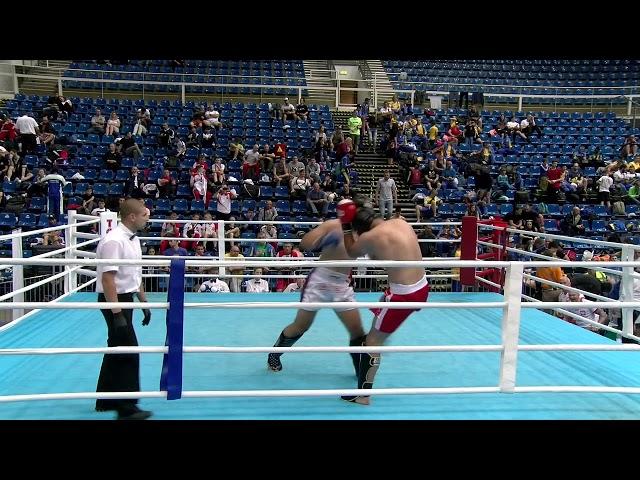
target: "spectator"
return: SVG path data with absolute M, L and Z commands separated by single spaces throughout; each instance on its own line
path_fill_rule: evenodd
M 236 138 L 233 143 L 229 143 L 229 158 L 232 160 L 236 160 L 239 155 L 242 157 L 244 154 L 244 146 L 243 146 L 240 138 Z
M 0 141 L 5 142 L 5 146 L 8 148 L 15 145 L 15 143 L 18 133 L 12 119 L 10 117 L 5 120 L 0 129 Z
M 305 121 L 305 123 L 308 119 L 309 111 L 304 99 L 304 98 L 301 97 L 300 102 L 295 108 L 295 112 L 296 116 L 299 121 Z
M 81 213 L 86 215 L 90 215 L 93 210 L 97 205 L 94 194 L 93 195 L 93 190 L 91 186 L 87 186 L 82 198 L 82 206 L 78 209 L 78 213 Z
M 231 211 L 231 201 L 238 197 L 234 189 L 230 189 L 227 184 L 223 184 L 216 193 L 217 207 L 217 218 L 224 220 L 229 220 Z
M 63 212 L 63 207 L 64 201 L 63 190 L 64 186 L 68 183 L 63 176 L 59 174 L 57 169 L 55 166 L 48 175 L 46 175 L 39 181 L 43 183 L 47 183 L 48 187 L 47 214 L 55 216 L 56 220 Z
M 638 144 L 635 135 L 629 135 L 625 140 L 624 144 L 621 147 L 621 151 L 622 157 L 627 159 L 634 158 L 637 153 Z
M 222 158 L 218 157 L 214 160 L 214 164 L 212 166 L 212 171 L 211 176 L 212 180 L 215 185 L 220 185 L 225 182 L 225 177 L 224 172 L 226 167 L 224 163 L 222 163 Z
M 119 152 L 117 151 L 115 143 L 109 143 L 109 150 L 104 154 L 103 159 L 106 169 L 109 169 L 115 172 L 117 170 L 121 167 L 122 158 Z
M 372 110 L 368 115 L 366 120 L 369 140 L 371 146 L 371 150 L 374 154 L 378 151 L 377 146 L 377 133 L 380 122 L 379 114 Z
M 244 256 L 240 252 L 240 248 L 236 245 L 232 245 L 229 252 L 225 254 L 225 260 L 236 260 L 240 262 L 244 260 Z M 236 292 L 236 293 L 241 291 L 241 278 L 231 278 L 229 284 L 231 292 Z M 239 276 L 244 274 L 244 267 L 238 266 L 240 267 L 228 267 L 230 275 L 234 275 Z
M 560 267 L 538 267 L 536 271 L 536 276 L 542 279 L 559 283 L 565 274 Z M 543 302 L 553 302 L 558 301 L 558 297 L 561 292 L 561 289 L 552 285 L 540 282 L 541 284 L 542 294 L 541 298 Z M 556 260 L 556 255 L 553 250 L 548 249 L 542 254 L 547 257 L 548 257 L 552 260 Z M 552 310 L 544 310 L 548 313 L 552 313 Z
M 39 127 L 40 133 L 38 137 L 40 141 L 40 144 L 47 146 L 53 146 L 56 136 L 56 131 L 53 127 L 47 116 L 44 116 Z
M 298 250 L 294 250 L 292 243 L 285 243 L 282 250 L 278 251 L 277 257 L 283 260 L 286 260 L 290 258 L 298 258 L 303 256 Z M 276 282 L 276 291 L 282 292 L 288 284 L 288 279 L 278 278 Z M 280 269 L 280 273 L 283 275 L 291 275 L 293 271 L 286 268 L 284 269 Z
M 275 164 L 276 159 L 276 155 L 272 152 L 269 144 L 265 143 L 259 151 L 259 170 L 265 174 L 272 171 Z
M 207 251 L 217 252 L 217 228 L 216 224 L 213 220 L 213 215 L 209 212 L 205 212 L 203 220 L 205 221 L 201 226 L 201 238 L 205 239 L 201 243 Z M 213 241 L 209 241 L 206 239 L 213 239 Z
M 309 180 L 306 176 L 304 169 L 299 172 L 299 176 L 292 178 L 290 185 L 290 194 L 292 199 L 307 199 L 307 193 L 311 186 L 311 184 Z
M 357 154 L 360 143 L 360 137 L 362 125 L 362 121 L 358 115 L 357 110 L 354 110 L 350 116 L 347 121 L 347 125 L 349 130 L 349 134 L 352 139 L 353 143 L 353 151 Z
M 321 171 L 320 166 L 316 161 L 315 157 L 311 157 L 308 161 L 307 165 L 305 169 L 307 176 L 312 182 L 316 182 L 320 183 L 321 180 L 320 175 Z
M 608 318 L 606 313 L 602 308 L 584 306 L 580 307 L 576 306 L 577 307 L 567 307 L 566 310 L 597 323 L 607 325 L 608 323 Z M 597 326 L 584 320 L 572 317 L 568 315 L 563 315 L 564 320 L 577 325 L 588 330 L 598 333 L 600 330 Z M 570 291 L 568 294 L 568 298 L 570 302 L 582 303 L 586 301 L 585 296 L 579 292 Z
M 92 134 L 103 135 L 105 132 L 105 125 L 106 121 L 99 108 L 97 108 L 94 115 L 91 119 L 91 127 L 87 130 L 87 134 Z
M 163 255 L 168 256 L 182 256 L 187 257 L 189 252 L 184 248 L 179 246 L 180 241 L 177 239 L 170 239 L 169 242 L 169 247 L 164 251 Z
M 106 206 L 106 200 L 101 198 L 97 200 L 97 205 L 90 213 L 90 215 L 94 216 L 99 217 L 101 213 L 109 212 L 110 211 Z
M 585 227 L 582 223 L 582 219 L 581 215 L 580 208 L 576 206 L 574 206 L 569 214 L 566 215 L 564 219 L 561 223 L 561 229 L 565 235 L 571 236 L 575 236 L 584 235 L 585 231 Z
M 257 239 L 260 239 L 261 241 L 252 243 L 251 247 L 249 249 L 249 257 L 271 257 L 275 256 L 275 252 L 273 246 L 265 241 L 268 237 L 267 232 L 262 230 L 262 228 L 267 227 L 265 224 L 261 229 L 257 234 Z
M 206 174 L 203 166 L 199 166 L 197 172 L 191 175 L 190 184 L 195 200 L 199 201 L 204 198 L 205 210 L 208 209 L 209 204 L 211 200 L 212 193 L 207 187 L 208 182 Z
M 106 135 L 114 135 L 112 136 L 118 135 L 121 127 L 121 122 L 116 112 L 111 112 L 109 120 L 107 122 L 105 132 Z
M 378 180 L 376 192 L 376 201 L 379 207 L 380 215 L 386 219 L 390 218 L 394 210 L 393 206 L 395 201 L 397 204 L 397 189 L 395 180 L 390 177 L 390 170 L 384 170 L 384 176 Z
M 132 156 L 136 159 L 142 158 L 142 152 L 131 132 L 127 132 L 124 137 L 118 139 L 117 138 L 115 142 L 121 155 L 128 157 Z
M 290 104 L 288 98 L 284 98 L 284 103 L 282 106 L 281 111 L 282 109 L 283 120 L 287 121 L 288 120 L 296 120 L 295 108 L 294 105 Z
M 198 289 L 198 292 L 203 293 L 228 293 L 230 290 L 228 284 L 218 278 L 218 267 L 210 267 L 205 271 L 209 275 L 209 279 L 202 283 Z
M 443 203 L 441 199 L 437 195 L 438 192 L 437 189 L 432 189 L 429 195 L 423 198 L 422 205 L 418 204 L 416 206 L 417 222 L 421 222 L 421 218 L 430 218 L 437 217 L 438 213 L 437 208 Z M 417 193 L 412 200 L 415 201 L 420 198 Z
M 140 173 L 139 168 L 135 166 L 131 168 L 131 172 L 129 177 L 126 181 L 124 187 L 124 192 L 123 192 L 126 197 L 141 199 L 146 198 L 143 190 L 145 183 L 144 176 Z
M 161 129 L 156 138 L 157 142 L 160 147 L 168 148 L 172 142 L 175 136 L 175 131 L 169 127 L 168 123 L 162 123 Z
M 262 279 L 263 269 L 260 267 L 256 267 L 253 273 L 257 277 L 252 278 L 246 282 L 246 287 L 245 291 L 249 293 L 260 293 L 269 292 L 269 286 L 266 280 Z
M 289 170 L 284 157 L 280 157 L 278 162 L 274 165 L 273 170 L 273 178 L 275 186 L 288 185 L 291 178 Z
M 320 185 L 318 182 L 314 182 L 312 189 L 309 190 L 307 194 L 307 202 L 313 214 L 317 216 L 319 214 L 318 207 L 322 208 L 322 217 L 326 218 L 328 210 L 329 203 L 326 198 L 326 193 L 320 189 Z
M 15 129 L 19 132 L 18 142 L 22 144 L 21 154 L 23 155 L 29 153 L 35 152 L 37 143 L 36 139 L 40 132 L 37 122 L 31 117 L 25 114 L 16 119 Z
M 146 136 L 149 129 L 151 125 L 150 113 L 148 109 L 143 106 L 138 110 L 136 122 L 133 128 L 133 135 L 137 135 Z
M 172 198 L 175 196 L 177 183 L 175 179 L 171 175 L 170 170 L 164 169 L 162 177 L 157 180 L 159 193 L 159 198 Z
M 301 291 L 304 287 L 305 282 L 305 278 L 303 277 L 297 277 L 294 282 L 290 283 L 283 291 L 283 293 L 289 293 Z
M 255 144 L 251 150 L 245 153 L 242 166 L 242 176 L 244 180 L 250 178 L 255 181 L 259 181 L 260 177 L 260 163 L 259 163 L 261 156 L 259 152 L 259 145 Z
M 598 188 L 598 199 L 600 202 L 600 204 L 610 208 L 610 189 L 614 182 L 612 178 L 608 174 L 604 174 L 597 180 Z
M 209 126 L 214 128 L 218 130 L 223 126 L 220 120 L 220 114 L 218 110 L 212 105 L 209 110 L 204 113 L 204 119 L 203 123 L 205 126 Z

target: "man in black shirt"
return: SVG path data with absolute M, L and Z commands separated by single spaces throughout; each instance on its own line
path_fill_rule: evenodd
M 164 123 L 161 127 L 161 129 L 157 136 L 157 142 L 160 147 L 168 148 L 171 142 L 175 135 L 174 129 L 169 128 L 168 124 Z
M 300 103 L 296 106 L 295 111 L 298 120 L 308 121 L 307 120 L 309 111 L 307 106 L 306 106 L 304 98 L 301 98 Z
M 118 152 L 114 143 L 109 144 L 109 150 L 104 154 L 103 159 L 105 163 L 105 167 L 103 168 L 110 169 L 114 171 L 119 169 L 121 165 L 121 156 L 119 152 Z
M 144 184 L 144 177 L 139 171 L 138 167 L 132 167 L 130 176 L 127 180 L 125 184 L 124 191 L 125 196 L 133 198 L 142 199 L 146 197 L 143 190 Z
M 142 156 L 142 152 L 136 142 L 135 138 L 133 137 L 131 132 L 127 132 L 127 134 L 122 138 L 115 141 L 118 145 L 118 151 L 128 157 L 132 155 L 136 159 Z

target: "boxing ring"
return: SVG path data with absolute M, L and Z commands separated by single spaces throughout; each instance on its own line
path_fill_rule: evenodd
M 615 341 L 538 310 L 572 307 L 570 302 L 533 302 L 522 293 L 525 267 L 547 266 L 566 262 L 439 259 L 420 262 L 390 262 L 367 260 L 322 262 L 306 258 L 298 260 L 244 260 L 243 267 L 275 265 L 292 268 L 340 265 L 385 267 L 421 263 L 426 267 L 453 267 L 465 272 L 483 267 L 504 271 L 504 285 L 499 292 L 473 292 L 431 293 L 427 304 L 379 304 L 380 293 L 356 293 L 365 331 L 373 318 L 368 307 L 421 307 L 390 338 L 386 347 L 348 347 L 348 335 L 332 310 L 322 303 L 314 325 L 293 348 L 270 347 L 283 327 L 293 320 L 299 294 L 184 293 L 185 266 L 237 266 L 237 262 L 217 259 L 171 258 L 142 260 L 142 266 L 170 267 L 169 293 L 147 293 L 153 318 L 149 326 L 140 328 L 140 303 L 135 303 L 134 323 L 140 347 L 107 349 L 103 316 L 96 310 L 96 294 L 85 291 L 96 279 L 78 283 L 78 275 L 92 276 L 90 268 L 98 263 L 125 264 L 116 260 L 98 260 L 78 248 L 78 239 L 98 240 L 75 231 L 78 225 L 94 223 L 96 218 L 70 214 L 70 239 L 64 258 L 16 258 L 3 260 L 18 276 L 23 265 L 63 265 L 66 294 L 53 302 L 24 302 L 18 288 L 0 306 L 15 312 L 35 309 L 0 328 L 0 419 L 112 419 L 113 414 L 94 412 L 94 398 L 141 398 L 141 406 L 154 412 L 153 419 L 332 419 L 639 419 L 640 411 L 640 346 Z M 95 388 L 103 352 L 140 352 L 141 392 L 95 393 Z M 382 363 L 372 390 L 354 390 L 356 381 L 347 352 L 382 351 Z M 629 300 L 629 285 L 623 285 L 624 301 L 598 300 L 599 308 L 622 309 L 624 327 L 616 333 L 637 340 L 631 333 L 631 314 L 640 304 Z M 600 262 L 599 267 L 633 279 L 636 261 Z M 282 372 L 267 371 L 267 352 L 285 352 Z M 340 401 L 339 395 L 371 394 L 372 405 L 364 406 Z M 593 262 L 571 262 L 574 267 L 591 267 Z

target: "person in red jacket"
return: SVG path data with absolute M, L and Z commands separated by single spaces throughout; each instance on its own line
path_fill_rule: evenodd
M 10 140 L 8 141 L 14 142 L 17 136 L 17 133 L 15 129 L 15 125 L 11 118 L 7 118 L 3 124 L 0 130 L 0 141 L 5 141 Z

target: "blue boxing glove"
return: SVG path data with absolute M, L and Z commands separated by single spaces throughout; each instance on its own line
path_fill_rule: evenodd
M 327 247 L 337 246 L 343 239 L 343 233 L 333 230 L 319 240 L 317 245 L 317 249 L 323 249 Z

